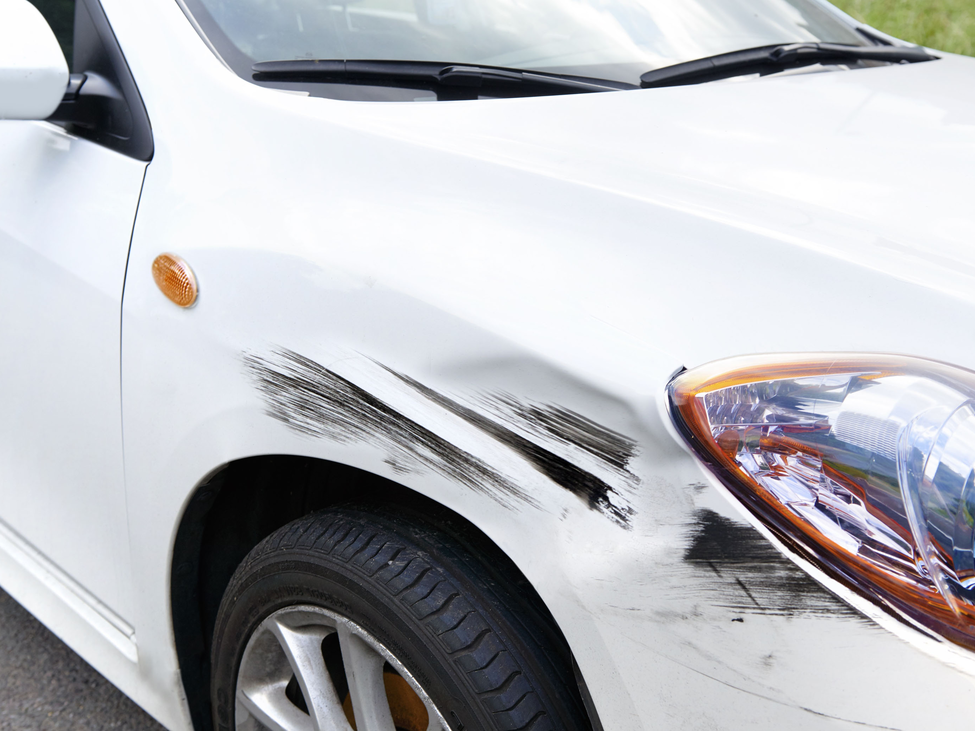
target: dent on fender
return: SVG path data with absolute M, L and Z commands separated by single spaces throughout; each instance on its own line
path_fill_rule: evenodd
M 455 445 L 328 368 L 289 349 L 278 348 L 265 355 L 246 353 L 241 357 L 245 370 L 263 397 L 267 414 L 299 434 L 346 443 L 363 440 L 379 446 L 386 452 L 385 462 L 402 473 L 422 466 L 513 509 L 520 506 L 541 507 L 533 496 L 482 460 Z M 484 403 L 498 414 L 497 421 L 403 374 L 379 364 L 391 376 L 438 407 L 458 417 L 522 457 L 534 469 L 619 526 L 628 529 L 634 511 L 620 488 L 633 488 L 640 482 L 627 468 L 636 451 L 636 442 L 561 407 L 523 403 L 508 394 L 487 397 Z M 538 443 L 546 440 L 579 450 L 616 477 L 613 485 L 586 468 Z
M 626 526 L 633 511 L 629 506 L 622 507 L 615 505 L 612 499 L 617 492 L 605 481 L 564 458 L 546 449 L 511 429 L 435 391 L 400 373 L 387 369 L 392 374 L 434 403 L 468 422 L 499 442 L 516 452 L 552 481 L 586 501 L 589 507 L 602 513 L 621 526 Z M 580 418 L 576 421 L 581 425 L 585 421 Z

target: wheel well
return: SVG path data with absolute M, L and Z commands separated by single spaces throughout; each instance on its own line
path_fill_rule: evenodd
M 216 615 L 224 592 L 236 568 L 255 545 L 282 526 L 312 512 L 343 503 L 369 503 L 414 512 L 468 543 L 492 569 L 502 571 L 533 597 L 551 621 L 551 628 L 562 637 L 557 625 L 529 582 L 500 548 L 470 522 L 441 505 L 397 483 L 352 467 L 322 460 L 290 456 L 262 456 L 239 460 L 225 465 L 198 486 L 185 511 L 178 530 L 173 554 L 171 592 L 173 627 L 182 680 L 194 727 L 199 731 L 212 729 L 210 698 L 210 649 Z M 596 729 L 600 728 L 583 681 L 575 670 L 581 693 Z

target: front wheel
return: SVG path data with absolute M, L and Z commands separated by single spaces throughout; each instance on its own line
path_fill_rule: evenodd
M 350 731 L 586 731 L 589 726 L 572 678 L 570 653 L 548 614 L 493 565 L 490 569 L 468 542 L 416 519 L 344 507 L 302 518 L 270 535 L 245 558 L 229 584 L 218 613 L 214 637 L 212 684 L 215 726 L 223 731 Z

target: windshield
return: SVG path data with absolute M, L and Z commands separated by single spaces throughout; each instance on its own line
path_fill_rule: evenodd
M 250 79 L 254 62 L 305 59 L 425 61 L 505 67 L 606 79 L 639 85 L 641 74 L 656 68 L 726 52 L 780 43 L 812 41 L 862 45 L 869 43 L 842 16 L 817 0 L 182 0 L 216 50 L 240 75 Z

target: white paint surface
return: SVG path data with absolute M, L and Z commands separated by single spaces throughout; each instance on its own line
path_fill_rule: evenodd
M 100 487 L 102 515 L 78 522 L 97 551 L 125 553 L 114 541 L 127 518 L 131 565 L 119 579 L 105 579 L 102 560 L 59 554 L 59 536 L 45 553 L 98 597 L 120 586 L 118 610 L 139 637 L 137 676 L 104 666 L 107 674 L 171 729 L 188 729 L 171 629 L 169 582 L 172 543 L 193 487 L 222 463 L 258 454 L 296 454 L 337 461 L 397 480 L 470 518 L 513 558 L 549 605 L 577 657 L 606 729 L 688 728 L 926 729 L 966 722 L 975 699 L 970 677 L 901 636 L 846 615 L 755 613 L 733 623 L 736 585 L 712 594 L 697 592 L 702 577 L 685 558 L 705 509 L 747 525 L 676 441 L 659 408 L 666 380 L 677 368 L 742 353 L 806 351 L 903 352 L 975 368 L 975 259 L 970 252 L 975 228 L 975 61 L 952 57 L 925 64 L 597 95 L 433 104 L 351 103 L 276 93 L 238 79 L 209 51 L 173 1 L 103 2 L 146 102 L 155 144 L 134 229 L 122 313 L 121 423 L 124 427 L 124 497 L 116 473 Z M 241 364 L 242 352 L 266 353 L 273 347 L 289 347 L 378 395 L 413 420 L 457 442 L 517 480 L 541 506 L 513 511 L 428 471 L 395 472 L 375 445 L 304 438 L 271 419 Z M 564 406 L 639 441 L 632 531 L 623 531 L 509 452 L 382 374 L 376 361 L 468 404 L 496 391 Z M 70 343 L 71 365 L 104 390 L 92 408 L 106 420 L 90 438 L 104 441 L 119 397 L 95 356 L 118 360 L 106 318 L 97 346 L 74 343 L 77 330 L 52 328 Z M 77 286 L 108 308 L 122 285 L 117 237 L 93 236 L 94 260 L 76 246 L 55 250 L 69 273 L 93 260 L 95 285 Z M 178 310 L 154 287 L 150 262 L 165 250 L 185 258 L 199 278 L 201 299 L 191 311 Z M 127 160 L 110 176 L 128 181 L 111 226 L 134 214 L 135 164 Z M 35 502 L 15 499 L 3 508 L 31 525 Z M 49 127 L 0 128 L 61 144 Z M 98 453 L 116 465 L 120 439 Z M 75 513 L 96 504 L 75 492 Z

